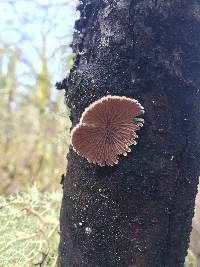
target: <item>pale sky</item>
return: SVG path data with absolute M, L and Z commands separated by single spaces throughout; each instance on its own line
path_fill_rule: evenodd
M 63 78 L 66 74 L 63 68 L 63 57 L 66 57 L 66 54 L 63 54 L 62 50 L 68 51 L 65 53 L 70 53 L 70 49 L 66 49 L 71 41 L 75 18 L 76 20 L 80 14 L 75 9 L 75 2 L 72 0 L 28 0 L 0 0 L 0 16 L 1 20 L 0 27 L 0 42 L 7 45 L 5 46 L 11 48 L 19 47 L 22 52 L 24 60 L 31 63 L 36 71 L 39 67 L 39 52 L 41 51 L 42 43 L 42 36 L 46 39 L 47 47 L 46 45 L 49 71 L 52 77 L 53 83 Z M 21 64 L 18 71 L 22 73 L 26 72 L 27 70 L 26 64 Z M 30 76 L 22 79 L 30 79 L 26 82 L 31 82 Z M 5 58 L 2 65 L 6 67 L 6 60 Z

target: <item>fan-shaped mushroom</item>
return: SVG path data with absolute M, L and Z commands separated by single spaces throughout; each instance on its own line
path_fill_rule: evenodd
M 140 129 L 143 125 L 144 120 L 141 118 L 136 118 L 144 113 L 144 109 L 137 100 L 125 97 L 115 96 L 109 96 L 111 95 L 100 98 L 85 109 L 77 126 L 72 130 L 71 137 L 71 143 L 75 151 L 81 156 L 86 158 L 90 162 L 101 166 L 117 164 L 119 155 L 123 154 L 125 157 L 130 150 L 129 145 L 137 145 L 136 138 L 137 138 L 136 131 Z

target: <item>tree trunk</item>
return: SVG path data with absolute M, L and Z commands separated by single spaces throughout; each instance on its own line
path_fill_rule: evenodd
M 84 0 L 79 7 L 81 18 L 75 23 L 76 31 L 74 35 L 73 48 L 77 55 L 72 69 L 68 78 L 57 86 L 66 90 L 66 103 L 70 107 L 73 126 L 78 122 L 83 111 L 89 104 L 107 94 L 125 96 L 137 99 L 145 109 L 144 126 L 139 135 L 138 143 L 127 157 L 120 157 L 119 164 L 112 167 L 101 167 L 88 163 L 86 159 L 80 157 L 70 148 L 68 159 L 67 173 L 63 182 L 64 192 L 60 217 L 61 226 L 58 265 L 62 267 L 137 267 L 174 267 L 183 266 L 188 244 L 199 172 L 200 107 L 199 103 L 200 87 L 200 1 L 190 0 Z

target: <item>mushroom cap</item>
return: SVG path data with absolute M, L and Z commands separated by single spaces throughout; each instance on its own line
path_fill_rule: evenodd
M 71 133 L 71 143 L 75 151 L 81 156 L 86 158 L 90 162 L 102 166 L 109 165 L 111 166 L 118 163 L 118 156 L 122 154 L 125 156 L 131 151 L 129 145 L 137 145 L 136 139 L 138 137 L 135 132 L 143 126 L 144 120 L 136 117 L 144 113 L 144 109 L 137 100 L 125 97 L 108 95 L 94 102 L 88 107 L 85 110 L 82 115 L 79 123 L 74 128 Z

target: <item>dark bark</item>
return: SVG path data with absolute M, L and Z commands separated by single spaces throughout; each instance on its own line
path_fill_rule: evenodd
M 67 175 L 64 180 L 64 193 L 60 217 L 61 227 L 61 234 L 58 263 L 59 267 L 117 267 L 135 266 L 140 267 L 182 267 L 187 249 L 199 172 L 200 107 L 199 103 L 200 87 L 200 2 L 193 0 L 84 0 L 79 7 L 81 18 L 75 25 L 77 31 L 74 36 L 73 47 L 77 54 L 74 64 L 69 76 L 61 85 L 66 91 L 66 103 L 70 107 L 73 126 L 77 123 L 85 107 L 106 94 L 126 96 L 137 99 L 144 107 L 146 112 L 144 116 L 145 122 L 143 129 L 139 133 L 139 143 L 127 157 L 120 157 L 119 164 L 113 167 L 99 167 L 89 163 L 69 149 Z

